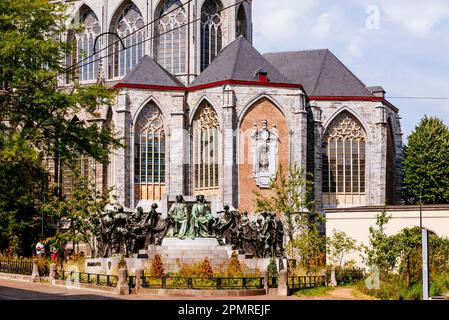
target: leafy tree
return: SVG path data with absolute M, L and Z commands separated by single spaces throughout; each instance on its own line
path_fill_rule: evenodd
M 324 256 L 325 248 L 325 239 L 319 231 L 319 224 L 325 221 L 324 217 L 320 213 L 315 210 L 315 203 L 311 198 L 313 191 L 313 182 L 307 179 L 304 169 L 300 168 L 297 164 L 293 164 L 286 170 L 280 166 L 277 178 L 270 181 L 271 196 L 264 196 L 255 191 L 257 209 L 259 212 L 266 211 L 273 212 L 284 219 L 287 234 L 289 238 L 289 242 L 288 246 L 292 255 L 299 257 L 301 261 L 308 270 L 314 264 L 321 264 Z
M 332 236 L 327 238 L 327 251 L 328 257 L 332 265 L 342 267 L 344 256 L 357 249 L 356 242 L 353 238 L 349 237 L 345 232 L 334 230 L 332 232 Z
M 104 209 L 110 200 L 110 190 L 105 191 L 97 189 L 95 182 L 82 177 L 75 171 L 73 174 L 75 183 L 71 195 L 61 198 L 53 192 L 51 187 L 48 195 L 48 199 L 43 206 L 43 210 L 46 215 L 53 220 L 58 228 L 56 235 L 53 239 L 48 239 L 53 242 L 62 244 L 70 242 L 83 242 L 88 243 L 95 256 L 96 244 L 96 239 L 100 236 L 101 230 L 101 219 Z
M 81 238 L 85 235 L 83 218 L 77 217 L 80 213 L 93 212 L 93 208 L 86 209 L 86 204 L 63 203 L 61 183 L 61 167 L 74 169 L 74 160 L 86 156 L 102 163 L 107 163 L 110 150 L 123 146 L 108 126 L 97 122 L 99 109 L 111 106 L 115 93 L 102 85 L 80 86 L 76 80 L 76 73 L 66 67 L 64 57 L 71 55 L 75 49 L 72 43 L 62 42 L 62 35 L 68 32 L 66 6 L 63 1 L 31 0 L 2 0 L 0 4 L 0 135 L 2 140 L 0 153 L 9 160 L 1 164 L 0 183 L 6 189 L 0 196 L 0 247 L 12 246 L 14 252 L 29 253 L 39 220 L 41 194 L 45 191 L 46 180 L 44 167 L 49 168 L 47 161 L 53 163 L 51 175 L 55 186 L 51 188 L 55 197 L 59 198 L 59 204 L 50 194 L 50 203 L 47 207 L 54 205 L 58 210 L 50 216 L 68 217 L 74 231 L 79 226 Z M 62 75 L 71 74 L 75 80 L 69 88 L 61 88 Z M 87 194 L 75 198 L 88 199 Z M 69 236 L 68 231 L 57 237 Z M 100 198 L 95 193 L 92 198 Z M 16 147 L 10 147 L 17 142 Z M 68 238 L 74 239 L 74 234 Z M 14 158 L 9 155 L 15 153 Z
M 274 258 L 271 258 L 267 267 L 268 275 L 270 277 L 277 277 L 279 274 L 276 262 Z
M 312 271 L 323 266 L 325 262 L 326 242 L 326 237 L 321 234 L 318 229 L 316 225 L 311 225 L 310 227 L 304 228 L 300 232 L 295 235 L 293 239 L 288 245 L 288 249 L 291 249 L 293 252 L 293 256 L 298 258 L 300 265 L 305 268 L 307 274 Z
M 0 134 L 0 251 L 4 251 L 8 249 L 10 254 L 22 256 L 27 256 L 31 254 L 33 249 L 32 247 L 39 233 L 40 219 L 40 214 L 39 209 L 43 182 L 46 177 L 46 173 L 43 167 L 38 153 L 32 148 L 28 146 L 26 142 L 19 134 L 15 134 L 10 137 L 6 137 Z
M 61 182 L 60 171 L 61 164 L 71 166 L 73 158 L 85 155 L 103 163 L 107 162 L 110 149 L 121 146 L 121 142 L 114 138 L 110 129 L 99 125 L 94 121 L 89 122 L 75 116 L 83 110 L 86 115 L 83 119 L 96 119 L 98 106 L 109 106 L 113 103 L 114 92 L 100 85 L 86 86 L 75 85 L 70 89 L 63 89 L 59 87 L 58 77 L 68 72 L 63 58 L 73 52 L 75 48 L 71 43 L 61 42 L 61 37 L 68 29 L 65 23 L 69 18 L 65 13 L 66 5 L 62 2 L 52 2 L 44 0 L 2 0 L 0 4 L 0 114 L 1 130 L 9 134 L 19 132 L 29 145 L 39 150 L 46 158 L 54 159 L 53 181 L 57 183 Z
M 390 221 L 391 217 L 384 208 L 376 218 L 376 227 L 371 226 L 369 229 L 369 246 L 362 245 L 365 254 L 364 258 L 368 266 L 374 267 L 374 266 L 378 267 L 382 277 L 389 274 L 396 266 L 398 255 L 399 255 L 394 244 L 394 239 L 386 235 L 385 230 L 385 226 Z
M 411 204 L 418 204 L 421 196 L 423 202 L 429 204 L 444 204 L 449 202 L 449 129 L 440 119 L 426 116 L 421 121 L 413 133 L 409 136 L 408 145 L 404 148 L 403 167 L 403 184 L 405 192 L 406 201 Z
M 413 272 L 417 266 L 419 270 L 421 270 L 420 265 L 422 265 L 421 255 L 422 241 L 422 235 L 421 230 L 418 226 L 414 228 L 405 228 L 399 233 L 391 237 L 393 243 L 399 259 L 400 264 L 400 268 L 405 276 L 406 285 L 407 289 L 411 287 L 412 280 L 416 282 L 421 279 L 420 271 L 417 278 L 415 277 L 412 279 L 413 275 L 417 275 L 417 271 Z

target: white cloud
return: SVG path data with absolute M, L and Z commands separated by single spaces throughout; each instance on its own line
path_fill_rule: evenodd
M 317 0 L 304 0 L 300 1 L 294 0 L 281 0 L 275 1 L 257 0 L 253 2 L 253 12 L 254 34 L 255 42 L 268 49 L 272 48 L 292 46 L 294 43 L 299 44 L 299 35 L 302 30 L 301 28 L 304 18 L 319 1 Z
M 420 37 L 427 36 L 437 24 L 444 20 L 449 19 L 449 1 L 445 0 L 434 0 L 430 1 L 414 0 L 376 0 L 363 0 L 362 5 L 378 5 L 381 10 L 381 18 L 391 22 L 395 24 L 399 24 L 405 31 Z M 361 0 L 353 0 L 359 7 L 361 4 Z
M 311 31 L 312 35 L 320 40 L 327 39 L 335 26 L 338 22 L 340 15 L 338 11 L 334 7 L 332 9 L 319 15 L 314 26 L 311 27 Z
M 346 48 L 346 51 L 348 55 L 354 58 L 360 58 L 363 56 L 363 52 L 361 44 L 361 40 L 360 36 L 356 35 L 358 36 L 354 36 L 349 42 Z

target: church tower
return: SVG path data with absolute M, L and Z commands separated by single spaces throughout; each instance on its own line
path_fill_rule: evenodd
M 252 42 L 251 1 L 243 2 L 239 0 L 196 0 L 189 2 L 185 0 L 162 0 L 153 2 L 153 20 L 157 20 L 152 27 L 153 38 L 150 56 L 185 84 L 190 84 L 214 59 L 222 49 L 241 35 Z
M 103 56 L 107 81 L 117 81 L 123 78 L 140 60 L 145 54 L 157 62 L 186 85 L 190 84 L 213 60 L 222 49 L 241 35 L 252 42 L 252 0 L 243 1 L 238 0 L 76 0 L 66 1 L 69 5 L 70 23 L 86 25 L 86 29 L 80 35 L 69 32 L 67 41 L 75 40 L 79 49 L 75 57 L 70 57 L 69 64 L 81 61 L 84 57 L 94 55 L 93 45 L 95 39 L 99 34 L 106 33 L 97 42 L 97 51 L 104 50 L 90 60 L 94 61 Z M 78 71 L 80 82 L 94 82 L 99 63 L 95 63 Z M 119 42 L 118 36 L 123 39 L 123 43 Z

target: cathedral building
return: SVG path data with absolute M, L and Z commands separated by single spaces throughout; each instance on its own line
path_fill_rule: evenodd
M 400 202 L 402 137 L 399 110 L 385 99 L 385 90 L 379 86 L 366 86 L 330 50 L 260 53 L 252 46 L 252 2 L 236 0 L 68 0 L 72 24 L 84 24 L 82 31 L 66 33 L 66 41 L 75 41 L 78 51 L 66 60 L 68 64 L 80 63 L 77 73 L 80 85 L 88 85 L 100 81 L 118 91 L 114 107 L 100 111 L 97 121 L 114 128 L 117 136 L 124 139 L 126 148 L 111 150 L 110 163 L 104 166 L 89 159 L 82 160 L 82 172 L 95 180 L 100 188 L 114 187 L 116 199 L 130 211 L 140 205 L 147 210 L 154 201 L 164 208 L 178 193 L 190 198 L 203 193 L 216 211 L 228 204 L 240 210 L 255 211 L 255 193 L 268 194 L 270 179 L 278 178 L 280 165 L 285 168 L 294 163 L 307 170 L 314 181 L 314 196 L 319 210 L 392 204 Z M 61 81 L 61 86 L 69 86 L 74 82 L 70 76 Z M 68 177 L 64 184 L 71 184 Z

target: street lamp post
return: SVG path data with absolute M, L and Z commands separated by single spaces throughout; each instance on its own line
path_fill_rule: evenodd
M 420 200 L 420 229 L 423 229 L 422 212 L 423 214 L 422 209 L 422 196 L 419 196 Z

